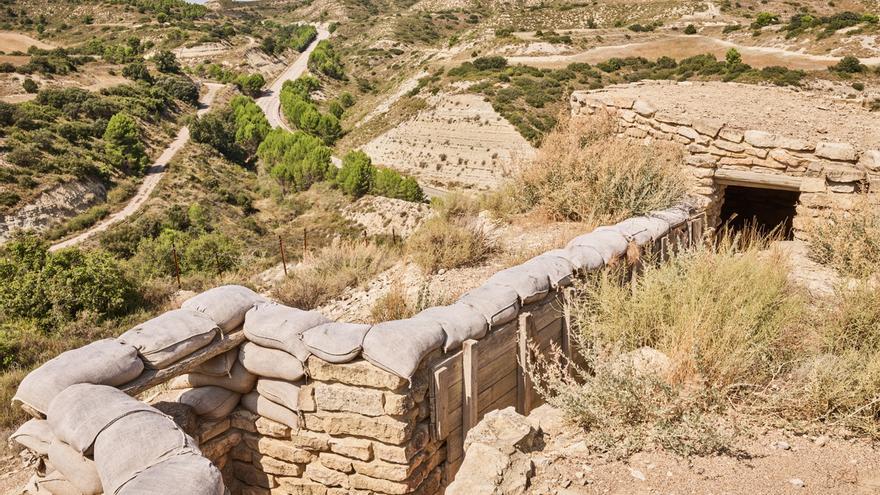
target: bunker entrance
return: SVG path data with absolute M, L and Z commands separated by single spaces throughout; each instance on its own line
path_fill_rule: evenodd
M 786 241 L 793 239 L 793 221 L 799 196 L 797 191 L 739 186 L 728 185 L 724 191 L 724 200 L 721 211 L 721 217 L 722 225 L 727 225 L 732 233 L 736 233 L 747 227 L 754 226 L 761 232 L 769 233 L 776 228 Z

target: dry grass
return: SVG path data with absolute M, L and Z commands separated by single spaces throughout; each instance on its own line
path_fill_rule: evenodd
M 855 203 L 851 212 L 834 211 L 828 219 L 816 219 L 808 223 L 807 229 L 810 239 L 810 257 L 816 261 L 834 268 L 844 275 L 861 278 L 880 272 L 880 206 L 867 195 L 862 195 Z
M 329 301 L 343 292 L 346 288 L 357 286 L 371 279 L 379 273 L 391 267 L 397 257 L 397 253 L 387 246 L 357 242 L 335 241 L 329 245 L 312 254 L 289 275 L 273 292 L 273 296 L 285 304 L 302 309 L 313 309 Z
M 376 301 L 371 309 L 370 321 L 373 323 L 410 318 L 428 307 L 446 305 L 452 302 L 451 298 L 444 294 L 436 294 L 431 291 L 429 284 L 425 283 L 419 289 L 414 300 L 408 297 L 404 286 L 397 281 L 391 286 L 390 290 Z
M 536 157 L 502 193 L 491 201 L 496 209 L 507 210 L 514 208 L 509 199 L 515 198 L 520 211 L 537 209 L 553 220 L 568 220 L 603 223 L 616 222 L 635 215 L 670 206 L 683 198 L 686 190 L 684 177 L 680 169 L 682 154 L 680 146 L 656 142 L 648 146 L 614 135 L 615 124 L 609 115 L 598 115 L 587 118 L 563 118 L 557 128 L 546 136 Z

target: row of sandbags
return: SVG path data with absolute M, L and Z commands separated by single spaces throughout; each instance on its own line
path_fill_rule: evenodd
M 27 489 L 30 493 L 61 495 L 165 495 L 175 493 L 194 495 L 222 495 L 226 492 L 220 471 L 200 453 L 195 440 L 182 431 L 172 418 L 110 386 L 85 384 L 71 385 L 52 399 L 48 409 L 47 419 L 32 419 L 17 430 L 11 438 L 45 459 L 46 474 L 33 476 Z

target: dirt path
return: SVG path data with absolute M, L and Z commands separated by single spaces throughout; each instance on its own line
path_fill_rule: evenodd
M 105 231 L 111 226 L 133 215 L 144 204 L 163 177 L 167 169 L 167 165 L 177 152 L 185 146 L 189 140 L 189 131 L 188 127 L 182 127 L 175 138 L 152 165 L 148 168 L 145 176 L 136 193 L 125 207 L 92 227 L 88 230 L 68 239 L 52 245 L 49 249 L 53 251 L 73 246 L 79 244 L 97 233 Z M 208 111 L 217 93 L 224 85 L 213 83 L 206 83 L 208 91 L 200 102 L 201 107 L 197 112 L 200 116 Z
M 839 57 L 807 54 L 774 47 L 745 46 L 727 41 L 700 35 L 673 35 L 661 39 L 617 45 L 595 47 L 582 52 L 566 55 L 520 56 L 507 57 L 510 64 L 522 64 L 545 68 L 559 68 L 575 62 L 597 63 L 613 57 L 642 57 L 653 59 L 663 56 L 671 56 L 678 59 L 708 53 L 722 59 L 729 48 L 736 48 L 740 53 L 744 62 L 758 68 L 774 65 L 803 70 L 823 70 L 837 62 Z M 871 65 L 880 63 L 880 56 L 861 60 L 866 64 Z

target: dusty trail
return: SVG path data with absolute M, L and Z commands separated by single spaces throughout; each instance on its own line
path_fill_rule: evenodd
M 644 57 L 650 59 L 655 59 L 661 56 L 671 56 L 679 59 L 701 54 L 710 53 L 721 59 L 730 48 L 736 48 L 740 53 L 744 62 L 758 68 L 769 66 L 784 66 L 791 69 L 810 70 L 823 70 L 837 62 L 841 58 L 832 56 L 807 54 L 774 47 L 746 46 L 727 41 L 700 35 L 674 35 L 662 39 L 618 45 L 596 47 L 582 52 L 566 55 L 520 56 L 507 57 L 510 64 L 523 64 L 543 68 L 559 68 L 575 62 L 597 63 L 613 57 Z M 880 63 L 880 56 L 861 60 L 866 64 L 871 65 Z
M 148 168 L 144 178 L 136 193 L 121 211 L 116 212 L 87 230 L 73 237 L 52 245 L 49 250 L 54 251 L 79 244 L 97 233 L 105 231 L 111 226 L 133 215 L 145 203 L 161 180 L 165 173 L 169 162 L 189 141 L 189 129 L 184 126 L 179 131 L 176 137 L 153 164 Z M 217 93 L 224 85 L 213 83 L 206 83 L 208 90 L 200 102 L 201 107 L 197 112 L 198 116 L 206 113 L 210 108 Z

